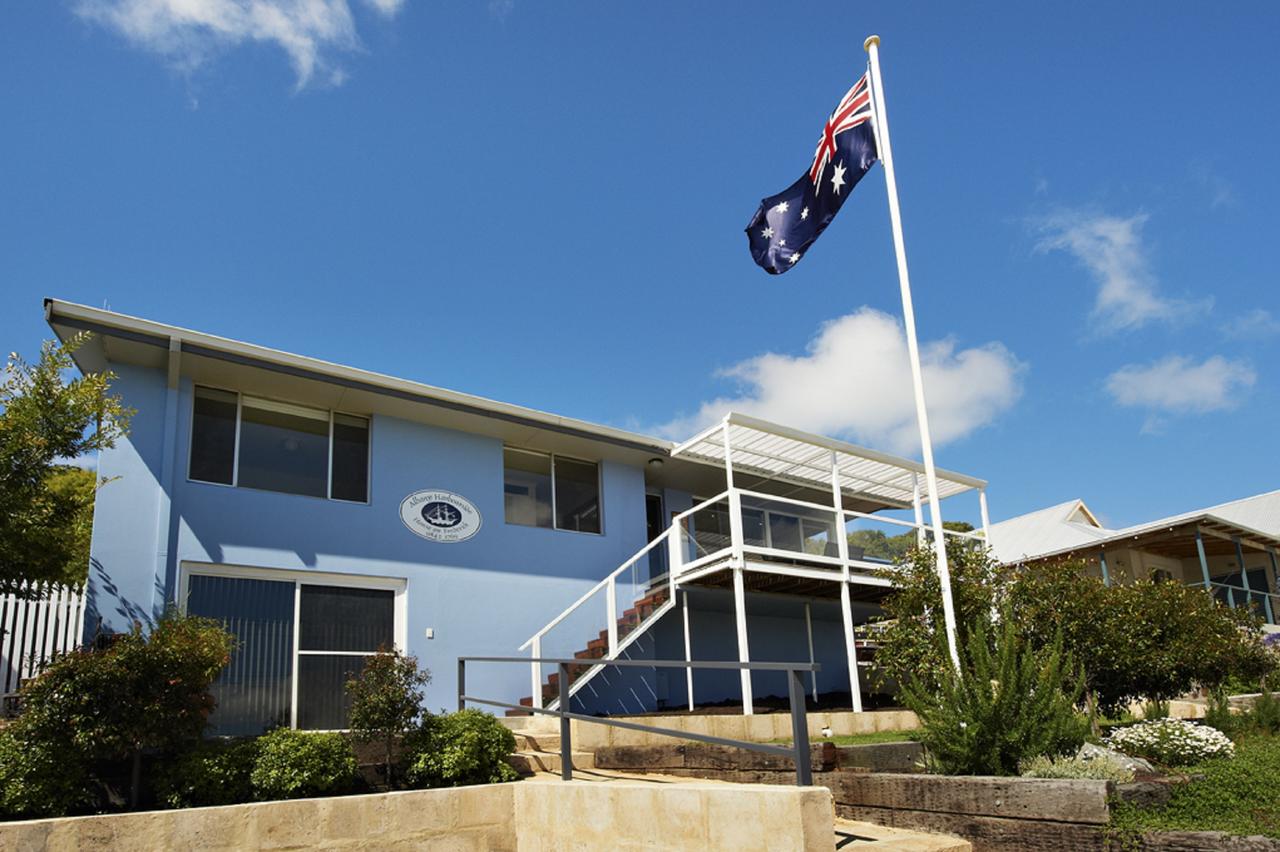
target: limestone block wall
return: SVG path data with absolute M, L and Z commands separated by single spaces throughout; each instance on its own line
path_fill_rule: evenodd
M 820 787 L 799 788 L 758 785 L 660 784 L 649 781 L 596 783 L 540 780 L 508 784 L 150 812 L 0 823 L 0 849 L 27 852 L 170 850 L 318 849 L 323 850 L 473 850 L 477 852 L 548 852 L 552 850 L 661 849 L 701 852 L 728 849 L 834 851 L 834 806 L 830 791 Z

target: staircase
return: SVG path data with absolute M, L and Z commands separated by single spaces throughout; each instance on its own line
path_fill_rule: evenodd
M 585 662 L 567 666 L 571 693 L 576 692 L 585 682 L 584 677 L 604 668 L 592 661 L 616 658 L 647 628 L 670 609 L 672 605 L 670 585 L 664 584 L 655 588 L 639 599 L 616 620 L 614 626 L 618 653 L 610 657 L 609 652 L 611 631 L 607 628 L 600 631 L 597 637 L 590 640 L 585 647 L 574 652 L 573 657 Z M 542 703 L 544 707 L 553 708 L 558 706 L 559 690 L 559 672 L 552 672 L 541 686 Z M 518 702 L 525 706 L 533 706 L 532 696 L 526 696 Z M 510 710 L 506 714 L 510 716 L 522 715 L 520 711 Z
M 660 547 L 675 555 L 680 533 L 679 525 L 673 525 L 614 570 L 520 646 L 521 651 L 529 650 L 531 659 L 530 687 L 536 693 L 519 700 L 525 707 L 553 709 L 558 708 L 560 691 L 559 671 L 548 672 L 544 680 L 541 664 L 535 661 L 543 656 L 543 639 L 568 617 L 583 610 L 589 619 L 592 609 L 602 616 L 594 623 L 603 627 L 596 636 L 571 655 L 583 663 L 567 666 L 570 696 L 575 694 L 606 669 L 605 662 L 630 656 L 629 649 L 664 615 L 675 606 L 675 584 L 668 576 L 656 581 L 649 577 L 648 555 Z M 619 614 L 618 601 L 619 584 L 624 590 L 644 588 L 641 596 Z M 518 710 L 508 710 L 508 715 L 531 715 Z M 567 655 L 547 654 L 559 658 Z

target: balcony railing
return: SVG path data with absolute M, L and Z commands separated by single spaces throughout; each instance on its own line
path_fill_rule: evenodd
M 1233 608 L 1245 607 L 1262 616 L 1268 624 L 1277 624 L 1275 616 L 1280 610 L 1280 595 L 1269 592 L 1247 588 L 1243 586 L 1210 580 L 1208 588 L 1215 598 Z M 1187 585 L 1204 586 L 1203 582 L 1192 582 Z

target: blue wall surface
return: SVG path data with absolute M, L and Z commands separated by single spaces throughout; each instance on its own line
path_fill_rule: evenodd
M 371 501 L 366 505 L 188 481 L 186 477 L 193 386 L 186 380 L 170 395 L 162 371 L 117 364 L 115 388 L 136 411 L 129 436 L 100 457 L 100 473 L 111 480 L 99 493 L 96 510 L 86 631 L 122 631 L 156 617 L 175 600 L 177 568 L 182 561 L 403 578 L 407 581 L 407 647 L 434 676 L 427 693 L 429 708 L 453 707 L 456 691 L 456 658 L 461 655 L 514 655 L 520 643 L 646 543 L 643 470 L 606 461 L 602 466 L 604 535 L 508 525 L 504 521 L 502 442 L 496 439 L 375 415 L 371 427 Z M 454 544 L 430 542 L 410 532 L 399 519 L 399 504 L 408 493 L 429 488 L 450 490 L 471 499 L 483 516 L 482 528 L 471 540 Z M 477 665 L 468 673 L 468 692 L 513 702 L 530 692 L 528 667 Z M 563 627 L 563 651 L 582 647 L 603 625 L 602 613 L 588 613 Z M 175 414 L 166 432 L 166 408 Z

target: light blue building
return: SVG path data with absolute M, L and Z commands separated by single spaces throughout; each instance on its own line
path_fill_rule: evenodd
M 884 562 L 852 548 L 836 529 L 922 530 L 923 478 L 919 463 L 735 414 L 681 444 L 66 302 L 46 300 L 47 321 L 59 338 L 93 332 L 75 358 L 82 371 L 114 371 L 116 390 L 135 411 L 129 436 L 102 456 L 92 546 L 85 638 L 144 625 L 171 606 L 223 619 L 240 639 L 235 657 L 217 685 L 216 732 L 254 732 L 274 723 L 317 729 L 344 727 L 343 680 L 379 647 L 395 645 L 415 655 L 432 674 L 428 706 L 451 709 L 456 700 L 456 659 L 462 655 L 580 656 L 573 683 L 575 707 L 592 712 L 636 712 L 722 701 L 743 702 L 746 713 L 767 696 L 786 694 L 781 675 L 602 670 L 591 661 L 602 658 L 815 660 L 823 664 L 811 690 L 861 709 L 867 646 L 859 632 L 888 586 Z M 539 665 L 491 665 L 469 668 L 466 692 L 508 702 L 554 703 Z M 939 497 L 984 490 L 980 479 L 940 470 Z

